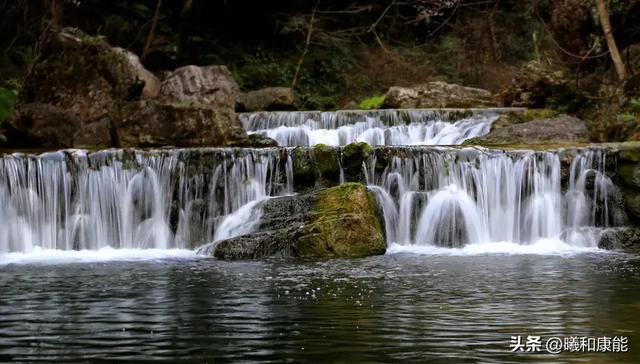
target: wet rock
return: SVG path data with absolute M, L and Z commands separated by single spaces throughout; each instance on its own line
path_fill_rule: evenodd
M 123 108 L 123 118 L 116 121 L 115 126 L 119 145 L 123 147 L 174 146 L 214 146 L 245 145 L 247 141 L 247 136 L 235 112 L 227 109 L 217 110 L 199 107 L 163 104 L 152 101 L 142 101 L 137 103 L 132 103 Z
M 618 175 L 623 183 L 631 187 L 640 188 L 640 164 L 633 164 L 621 163 L 618 169 Z
M 270 87 L 241 94 L 238 99 L 236 107 L 238 111 L 248 112 L 261 111 L 296 110 L 295 103 L 295 96 L 292 88 L 284 87 Z
M 349 183 L 320 191 L 311 194 L 270 199 L 264 202 L 262 218 L 258 228 L 254 233 L 222 241 L 215 243 L 214 256 L 226 260 L 245 259 L 259 259 L 274 256 L 313 258 L 361 257 L 372 255 L 384 254 L 386 246 L 382 225 L 375 199 L 363 184 L 356 183 Z
M 602 249 L 618 250 L 622 250 L 629 253 L 640 254 L 640 228 L 617 228 L 615 229 L 609 229 L 603 232 L 599 240 L 598 247 Z
M 168 75 L 161 83 L 158 96 L 161 101 L 167 103 L 173 103 L 183 105 L 193 105 L 203 107 L 218 109 L 227 109 L 234 110 L 239 93 L 239 88 L 226 66 L 207 66 L 203 67 L 190 65 L 177 69 Z
M 329 146 L 322 144 L 317 144 L 313 149 L 313 154 L 319 175 L 331 185 L 335 185 L 339 182 L 340 168 L 338 161 L 338 148 Z
M 561 115 L 556 117 L 544 119 L 538 119 L 522 123 L 506 126 L 493 130 L 484 136 L 475 138 L 465 141 L 464 145 L 485 145 L 490 146 L 494 145 L 539 144 L 548 144 L 587 143 L 589 140 L 589 136 L 585 122 L 577 118 L 566 115 Z
M 291 153 L 293 174 L 296 189 L 305 189 L 314 186 L 316 182 L 316 172 L 314 159 L 310 148 L 304 148 L 298 146 L 289 153 Z
M 257 133 L 253 133 L 248 135 L 247 142 L 246 147 L 258 148 L 262 148 L 277 147 L 279 142 L 273 139 Z
M 461 86 L 440 81 L 436 81 L 416 86 L 411 88 L 399 87 L 391 87 L 386 94 L 382 108 L 464 108 L 490 106 L 496 106 L 492 94 L 486 90 L 475 88 Z
M 631 220 L 637 223 L 640 223 L 640 193 L 633 191 L 624 191 L 624 200 L 627 214 Z
M 362 169 L 363 164 L 373 152 L 371 146 L 363 141 L 349 144 L 342 148 L 341 162 L 344 172 L 345 180 L 350 181 L 364 181 L 363 168 Z

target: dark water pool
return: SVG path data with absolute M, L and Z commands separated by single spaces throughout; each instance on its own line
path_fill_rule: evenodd
M 337 362 L 348 363 L 365 362 L 496 363 L 539 362 L 640 363 L 640 259 L 620 254 L 586 253 L 568 256 L 503 255 L 447 256 L 397 254 L 358 260 L 336 260 L 324 262 L 297 262 L 284 261 L 231 263 L 208 259 L 159 259 L 149 261 L 51 264 L 0 264 L 0 362 L 134 362 L 138 361 L 193 362 Z M 510 337 L 514 335 L 561 336 L 628 336 L 628 353 L 559 354 L 510 352 Z

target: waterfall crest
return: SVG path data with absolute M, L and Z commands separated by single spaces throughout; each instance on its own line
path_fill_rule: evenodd
M 272 138 L 282 146 L 312 146 L 318 144 L 324 144 L 334 146 L 344 145 L 354 142 L 365 142 L 372 146 L 385 145 L 453 145 L 460 144 L 468 139 L 489 133 L 492 122 L 498 117 L 499 109 L 471 110 L 415 109 L 401 110 L 391 109 L 389 110 L 318 112 L 268 112 L 241 114 L 240 118 L 246 130 Z

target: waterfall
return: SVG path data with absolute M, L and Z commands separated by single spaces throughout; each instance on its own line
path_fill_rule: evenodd
M 372 146 L 385 145 L 452 145 L 459 144 L 468 139 L 488 133 L 492 123 L 497 117 L 498 109 L 491 109 L 470 111 L 458 110 L 440 110 L 422 109 L 400 110 L 389 110 L 320 112 L 269 112 L 241 114 L 241 119 L 246 130 L 272 138 L 282 146 L 308 146 L 323 144 L 335 146 L 344 145 L 354 142 L 365 142 Z
M 134 249 L 192 249 L 207 243 L 248 233 L 256 226 L 261 214 L 261 201 L 274 196 L 289 195 L 311 187 L 308 180 L 294 182 L 296 158 L 314 155 L 313 150 L 298 148 L 237 149 L 231 148 L 200 148 L 149 151 L 131 150 L 109 150 L 90 153 L 80 150 L 66 150 L 38 155 L 10 154 L 0 158 L 0 253 L 32 251 L 36 248 L 66 250 L 99 250 L 107 247 Z M 335 164 L 340 171 L 330 183 L 365 182 L 376 197 L 384 222 L 389 245 L 454 248 L 490 242 L 508 242 L 525 246 L 544 240 L 562 241 L 576 247 L 594 247 L 602 228 L 625 225 L 620 192 L 612 180 L 615 154 L 595 149 L 573 149 L 552 152 L 508 151 L 436 146 L 380 146 L 361 156 L 365 160 L 344 160 L 345 154 L 337 147 Z M 319 175 L 317 161 L 301 162 L 311 172 L 300 178 L 309 179 Z M 334 115 L 323 119 L 326 124 L 336 125 L 344 121 Z M 323 178 L 310 183 L 327 183 Z
M 519 244 L 531 244 L 544 239 L 558 239 L 572 245 L 590 247 L 596 246 L 597 229 L 624 224 L 624 217 L 619 214 L 620 193 L 608 175 L 606 153 L 598 150 L 576 150 L 570 164 L 563 167 L 559 152 L 504 152 L 479 149 L 429 148 L 404 148 L 404 153 L 396 152 L 382 166 L 376 155 L 372 156 L 364 168 L 369 183 L 381 206 L 387 227 L 387 238 L 390 243 L 410 245 L 431 245 L 449 248 L 488 242 L 511 242 Z M 562 180 L 563 168 L 568 175 L 568 182 L 564 187 Z
M 249 227 L 237 222 L 239 217 L 245 219 L 256 218 L 251 212 L 251 205 L 268 196 L 287 194 L 293 192 L 291 158 L 281 160 L 279 150 L 194 149 L 149 152 L 113 150 L 88 154 L 84 151 L 62 151 L 34 156 L 18 154 L 6 155 L 0 159 L 0 241 L 0 253 L 13 252 L 29 252 L 35 247 L 64 250 L 100 249 L 109 246 L 115 248 L 192 248 L 217 238 L 240 232 Z

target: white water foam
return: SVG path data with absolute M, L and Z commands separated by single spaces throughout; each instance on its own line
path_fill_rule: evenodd
M 393 243 L 389 245 L 386 254 L 411 253 L 409 254 L 428 255 L 457 256 L 496 255 L 543 255 L 570 256 L 587 253 L 595 253 L 604 254 L 612 252 L 594 247 L 580 247 L 568 244 L 558 239 L 541 239 L 532 244 L 519 244 L 511 242 L 493 242 L 469 244 L 461 248 L 445 248 L 432 245 L 410 245 Z
M 8 253 L 0 255 L 0 266 L 5 266 L 11 264 L 22 265 L 33 264 L 53 265 L 75 263 L 95 263 L 121 261 L 146 261 L 196 259 L 198 258 L 194 251 L 182 249 L 116 249 L 109 247 L 102 248 L 98 250 L 61 250 L 43 249 L 39 247 L 35 247 L 32 251 L 27 253 L 19 252 Z

